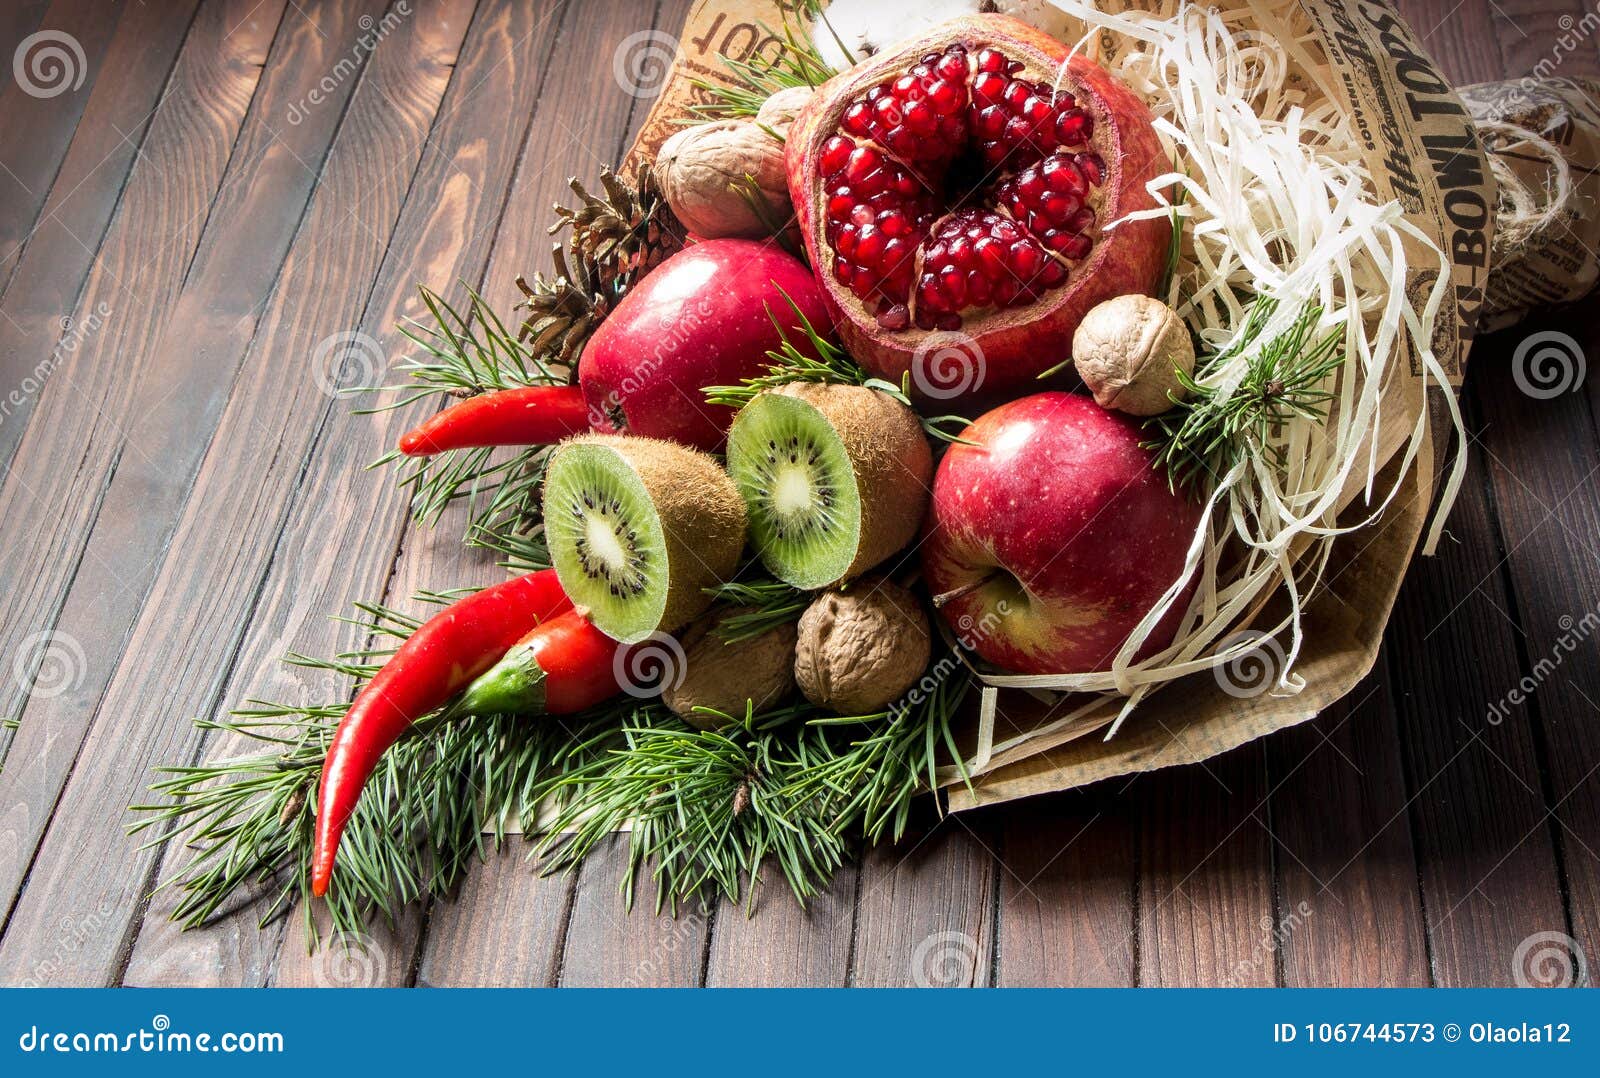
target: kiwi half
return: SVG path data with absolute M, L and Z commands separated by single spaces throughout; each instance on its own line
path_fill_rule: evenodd
M 673 443 L 636 437 L 591 435 L 568 440 L 554 451 L 546 472 L 543 507 L 547 543 L 560 583 L 576 606 L 587 608 L 596 627 L 623 643 L 635 643 L 658 631 L 675 631 L 704 610 L 711 600 L 703 589 L 732 578 L 745 542 L 746 507 L 727 474 L 710 456 Z
M 741 410 L 729 434 L 728 469 L 749 509 L 751 540 L 770 572 L 799 589 L 818 589 L 868 570 L 905 546 L 917 532 L 928 502 L 933 456 L 914 411 L 888 395 L 867 387 L 793 382 L 761 394 Z

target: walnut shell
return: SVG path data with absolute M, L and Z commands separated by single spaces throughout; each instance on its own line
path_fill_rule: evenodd
M 779 703 L 793 691 L 795 684 L 793 672 L 797 633 L 795 623 L 787 623 L 756 637 L 727 644 L 714 630 L 725 619 L 743 611 L 736 607 L 700 621 L 679 636 L 686 655 L 682 680 L 669 679 L 662 692 L 662 700 L 678 717 L 703 730 L 726 724 L 718 716 L 693 710 L 697 707 L 712 708 L 740 721 L 746 714 L 747 702 L 753 701 L 757 714 Z
M 1139 416 L 1160 415 L 1186 394 L 1175 373 L 1179 368 L 1187 375 L 1194 370 L 1195 356 L 1188 328 L 1171 308 L 1152 297 L 1135 294 L 1112 298 L 1092 308 L 1078 326 L 1072 341 L 1072 359 L 1079 375 L 1100 406 Z
M 773 94 L 762 104 L 755 117 L 755 123 L 775 129 L 780 134 L 785 134 L 788 128 L 816 92 L 812 87 L 796 86 L 781 90 Z
M 782 224 L 792 217 L 785 171 L 783 144 L 750 120 L 726 120 L 684 128 L 663 144 L 654 166 L 654 177 L 670 209 L 689 231 L 702 238 L 765 238 L 773 234 L 768 222 Z M 758 214 L 751 204 L 748 178 L 753 181 L 765 214 Z
M 830 590 L 817 597 L 800 618 L 794 670 L 797 683 L 808 700 L 841 715 L 862 715 L 880 712 L 900 698 L 925 672 L 931 653 L 931 630 L 925 609 L 909 591 L 883 578 L 862 578 L 843 591 Z

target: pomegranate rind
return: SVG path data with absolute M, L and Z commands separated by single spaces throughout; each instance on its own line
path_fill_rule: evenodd
M 915 392 L 946 398 L 957 394 L 926 384 L 930 372 L 912 369 L 952 350 L 977 362 L 960 380 L 962 393 L 1021 386 L 1068 358 L 1072 334 L 1091 307 L 1116 296 L 1154 290 L 1163 271 L 1171 236 L 1168 219 L 1122 220 L 1126 215 L 1159 206 L 1145 185 L 1169 168 L 1147 107 L 1127 86 L 1089 58 L 1070 55 L 1068 46 L 1006 15 L 977 14 L 950 20 L 892 52 L 875 56 L 823 84 L 796 120 L 787 139 L 785 161 L 788 185 L 808 259 L 848 351 L 875 375 L 898 383 L 910 371 Z M 1093 147 L 1106 161 L 1106 173 L 1098 192 L 1095 244 L 1087 259 L 1073 264 L 1068 281 L 1030 305 L 968 313 L 960 330 L 885 329 L 861 300 L 832 277 L 834 254 L 825 236 L 824 194 L 819 158 L 823 144 L 839 130 L 843 112 L 855 98 L 916 63 L 923 56 L 959 42 L 971 52 L 990 45 L 1042 74 L 1060 72 L 1059 87 L 1073 94 L 1095 120 Z

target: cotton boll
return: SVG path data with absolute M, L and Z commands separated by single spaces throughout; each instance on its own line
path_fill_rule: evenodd
M 839 71 L 851 65 L 844 49 L 858 61 L 870 55 L 881 52 L 950 19 L 976 12 L 996 12 L 1008 15 L 1058 38 L 1067 32 L 1070 18 L 1047 0 L 836 0 L 813 25 L 812 38 L 821 56 Z

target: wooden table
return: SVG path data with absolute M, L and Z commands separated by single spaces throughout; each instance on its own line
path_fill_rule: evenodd
M 394 324 L 417 310 L 414 283 L 471 282 L 501 311 L 514 303 L 513 276 L 548 264 L 547 209 L 567 180 L 618 159 L 649 102 L 616 92 L 607 67 L 623 39 L 644 27 L 677 32 L 690 0 L 412 0 L 413 15 L 385 21 L 383 0 L 149 0 L 108 11 L 98 0 L 11 0 L 0 8 L 0 59 L 41 28 L 72 34 L 82 85 L 37 98 L 9 79 L 0 93 L 0 645 L 3 709 L 21 724 L 0 731 L 0 983 L 66 984 L 637 984 L 1396 985 L 1511 984 L 1519 946 L 1545 931 L 1573 937 L 1593 966 L 1600 958 L 1600 643 L 1582 627 L 1600 603 L 1599 377 L 1556 399 L 1535 400 L 1515 389 L 1508 357 L 1532 330 L 1556 327 L 1593 346 L 1600 334 L 1582 312 L 1532 323 L 1477 344 L 1466 394 L 1472 466 L 1441 555 L 1412 568 L 1374 674 L 1319 720 L 1204 764 L 949 819 L 913 844 L 869 852 L 807 916 L 774 885 L 753 920 L 727 905 L 672 921 L 618 902 L 619 856 L 598 856 L 575 878 L 534 878 L 516 846 L 474 871 L 459 894 L 376 931 L 355 971 L 307 956 L 296 921 L 259 930 L 248 912 L 181 934 L 149 891 L 170 871 L 174 850 L 138 850 L 123 829 L 153 765 L 228 751 L 189 723 L 251 697 L 322 699 L 343 689 L 276 663 L 285 650 L 328 655 L 351 640 L 328 616 L 366 600 L 494 577 L 490 561 L 460 547 L 451 528 L 412 529 L 392 481 L 362 469 L 415 415 L 358 416 L 318 387 L 317 345 L 339 331 L 370 336 L 385 363 L 404 349 Z M 1521 73 L 1556 55 L 1562 75 L 1596 73 L 1596 40 L 1555 49 L 1581 0 L 1406 0 L 1401 5 L 1449 74 L 1461 83 Z M 1538 680 L 1528 703 L 1489 723 L 1488 708 L 1526 677 Z

